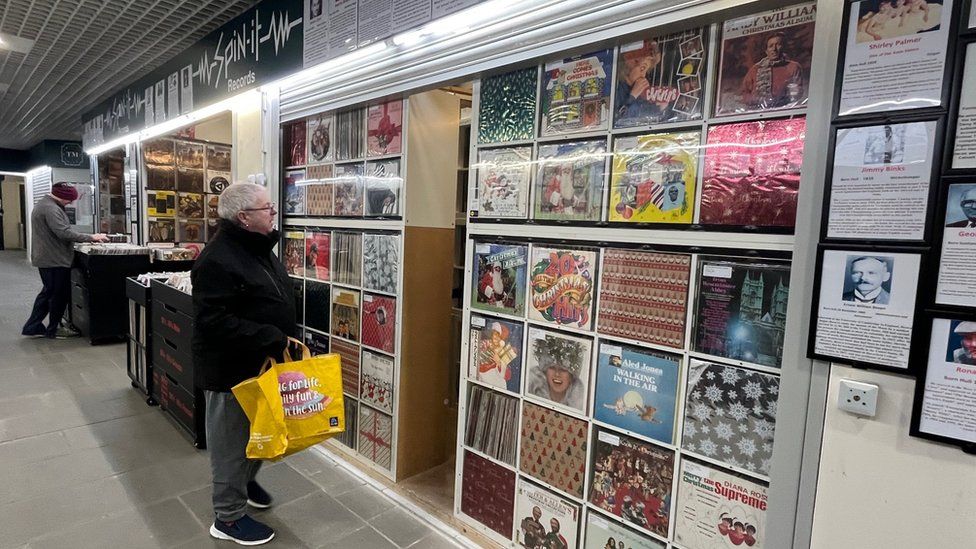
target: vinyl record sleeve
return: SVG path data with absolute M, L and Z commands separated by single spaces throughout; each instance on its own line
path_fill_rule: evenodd
M 595 292 L 595 278 L 598 258 L 596 250 L 553 248 L 534 246 L 531 252 L 531 261 L 529 279 L 530 304 L 528 308 L 529 318 L 559 326 L 568 326 L 585 330 L 592 329 Z
M 588 549 L 650 549 L 666 549 L 666 545 L 659 541 L 612 520 L 605 518 L 595 511 L 587 510 L 586 537 L 583 548 Z
M 208 193 L 219 194 L 231 184 L 231 172 L 207 170 L 205 175 L 206 179 L 206 186 L 204 190 Z
M 608 128 L 611 108 L 610 102 L 613 67 L 613 49 L 608 49 L 546 63 L 543 74 L 541 96 L 541 136 L 548 136 L 587 131 L 596 131 Z
M 363 235 L 359 233 L 343 232 L 337 231 L 333 233 L 332 249 L 333 247 L 332 275 L 333 281 L 340 284 L 347 284 L 355 286 L 360 285 L 361 278 L 362 246 Z
M 181 243 L 203 243 L 205 237 L 204 224 L 203 220 L 190 220 L 180 219 L 178 222 L 178 241 Z
M 175 142 L 171 139 L 156 139 L 142 143 L 143 158 L 147 164 L 162 166 L 174 167 L 176 158 L 175 151 Z
M 336 117 L 336 161 L 342 161 L 363 158 L 365 150 L 365 108 L 361 108 L 338 113 Z
M 283 164 L 287 167 L 305 166 L 306 162 L 306 124 L 305 120 L 299 120 L 286 125 L 284 129 Z
M 555 144 L 540 145 L 534 193 L 534 219 L 601 221 L 603 192 L 606 182 L 606 143 L 603 139 Z
M 673 34 L 648 38 L 621 46 L 617 62 L 614 124 L 615 128 L 642 127 L 657 124 L 701 119 L 708 63 L 708 27 L 703 27 Z
M 171 243 L 176 241 L 175 219 L 150 218 L 148 221 L 149 230 L 148 239 L 149 242 L 166 242 Z
M 514 466 L 516 458 L 517 427 L 519 423 L 519 399 L 474 384 L 470 384 L 466 411 L 467 415 L 464 434 L 464 444 L 491 457 Z
M 387 470 L 391 469 L 393 433 L 393 418 L 362 404 L 360 408 L 359 435 L 358 445 L 360 455 Z
M 680 349 L 684 348 L 691 263 L 691 255 L 647 252 L 637 250 L 606 248 L 603 253 L 602 271 L 600 275 L 600 296 L 597 329 L 599 333 Z
M 393 294 L 397 293 L 399 262 L 399 236 L 390 234 L 382 234 L 364 233 L 363 238 L 363 288 Z
M 461 512 L 507 539 L 511 538 L 513 530 L 516 474 L 512 471 L 477 455 L 465 450 L 462 467 L 461 500 L 460 504 Z
M 526 218 L 528 213 L 528 203 L 532 166 L 531 161 L 532 151 L 531 147 L 508 148 L 483 150 L 479 152 L 479 161 L 476 166 L 478 182 L 478 215 L 482 217 L 497 218 Z
M 523 336 L 524 328 L 522 323 L 497 318 L 472 315 L 470 322 L 469 345 L 470 352 L 468 373 L 469 377 L 483 383 L 516 393 L 520 392 L 521 375 L 523 362 Z
M 307 154 L 308 164 L 317 164 L 325 162 L 331 162 L 334 158 L 334 128 L 335 120 L 332 113 L 312 115 L 306 120 L 307 140 L 308 149 Z
M 151 190 L 147 192 L 147 215 L 151 217 L 174 217 L 176 214 L 176 193 L 172 191 L 153 191 Z
M 332 335 L 354 342 L 360 340 L 360 292 L 342 288 L 332 287 Z
M 646 223 L 646 222 L 687 224 L 693 221 L 700 143 L 700 134 L 695 132 L 653 134 L 619 138 L 615 141 L 608 209 L 608 221 L 615 222 Z
M 146 165 L 147 182 L 146 189 L 153 190 L 169 190 L 171 191 L 176 189 L 176 171 L 174 167 L 170 166 L 166 166 Z
M 538 86 L 538 70 L 535 66 L 511 72 L 484 78 L 481 82 L 479 99 L 480 103 L 478 115 L 479 124 L 478 139 L 481 144 L 506 142 L 531 139 L 534 134 L 536 107 L 536 97 Z
M 395 353 L 397 310 L 397 298 L 366 293 L 362 297 L 362 331 L 361 338 L 363 344 L 388 353 Z
M 346 430 L 335 437 L 340 443 L 354 450 L 356 449 L 356 444 L 358 437 L 358 402 L 350 398 L 344 398 L 344 409 Z
M 396 159 L 366 162 L 364 181 L 365 185 L 365 216 L 395 216 L 400 215 L 400 198 L 403 185 L 403 179 L 400 175 L 400 161 Z
M 331 310 L 330 297 L 331 289 L 329 285 L 319 282 L 308 280 L 306 283 L 305 308 L 306 326 L 312 329 L 329 334 L 330 326 L 330 314 Z
M 179 218 L 188 219 L 203 219 L 204 215 L 204 211 L 203 194 L 193 193 L 189 193 L 179 192 L 177 199 L 177 210 Z
M 590 478 L 589 502 L 602 510 L 622 518 L 625 522 L 663 537 L 668 537 L 675 457 L 674 452 L 628 436 L 599 428 L 595 431 Z
M 487 311 L 501 312 L 518 316 L 523 316 L 525 312 L 526 290 L 526 265 L 528 258 L 528 247 L 524 245 L 492 244 L 475 242 L 474 246 L 473 273 L 471 303 L 472 308 Z
M 317 216 L 330 216 L 334 214 L 334 165 L 318 165 L 310 166 L 306 171 L 306 177 L 309 182 L 306 186 L 306 211 L 308 215 Z
M 520 467 L 521 471 L 573 496 L 582 499 L 586 464 L 588 423 L 584 421 L 525 401 L 523 405 L 520 441 Z
M 367 110 L 367 156 L 381 156 L 401 153 L 402 146 L 403 101 L 398 99 L 381 104 L 369 106 Z
M 393 413 L 394 386 L 394 362 L 393 358 L 363 349 L 361 368 L 360 399 L 366 403 L 388 413 Z
M 205 172 L 201 169 L 192 169 L 181 167 L 177 169 L 177 190 L 182 192 L 201 193 L 205 190 Z
M 284 215 L 305 215 L 306 211 L 305 170 L 286 171 L 285 178 Z
M 231 172 L 231 162 L 232 148 L 223 146 L 208 145 L 206 151 L 207 156 L 206 163 L 206 168 L 208 171 Z
M 329 354 L 329 336 L 306 330 L 304 334 L 304 344 L 309 347 L 312 356 L 317 356 Z
M 768 532 L 766 527 L 767 487 L 742 475 L 732 473 L 688 459 L 683 459 L 680 466 L 677 494 L 677 508 L 675 528 L 675 541 L 686 547 L 694 547 L 704 549 L 732 549 L 745 546 L 755 549 L 763 549 Z
M 305 276 L 323 281 L 330 281 L 331 252 L 331 232 L 324 232 L 310 231 L 306 233 L 305 242 Z
M 285 243 L 283 259 L 286 269 L 289 275 L 300 277 L 305 277 L 305 233 L 301 231 L 289 231 L 285 233 Z
M 529 549 L 536 549 L 541 547 L 566 548 L 576 548 L 582 509 L 579 505 L 544 488 L 520 479 L 517 486 L 515 518 L 516 524 L 515 541 L 517 546 Z
M 349 165 L 339 165 L 335 166 L 334 189 L 334 212 L 335 216 L 358 217 L 363 216 L 364 198 L 364 164 L 351 164 Z
M 203 170 L 204 166 L 205 150 L 204 145 L 196 143 L 192 143 L 184 141 L 176 141 L 176 145 L 177 167 L 184 168 L 199 170 Z
M 356 344 L 347 342 L 336 338 L 330 338 L 331 351 L 340 355 L 341 363 L 343 392 L 354 397 L 358 397 L 360 385 L 360 347 Z
M 582 412 L 586 410 L 588 389 L 590 381 L 590 364 L 593 343 L 591 339 L 542 329 L 530 326 L 528 330 L 526 388 L 525 393 L 548 401 L 556 405 Z
M 289 277 L 296 307 L 295 323 L 300 326 L 305 326 L 305 307 L 306 303 L 305 294 L 305 283 L 304 279 Z

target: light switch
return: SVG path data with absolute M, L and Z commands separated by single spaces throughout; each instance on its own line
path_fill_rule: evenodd
M 843 410 L 859 415 L 870 417 L 876 416 L 877 402 L 880 388 L 876 385 L 845 379 L 840 381 L 838 400 L 838 407 Z

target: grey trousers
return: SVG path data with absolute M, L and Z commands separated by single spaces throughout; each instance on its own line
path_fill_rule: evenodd
M 254 479 L 263 461 L 247 459 L 245 453 L 249 435 L 249 422 L 243 410 L 232 393 L 204 391 L 206 406 L 206 428 L 207 446 L 209 450 L 213 481 L 213 507 L 217 519 L 226 522 L 236 521 L 245 514 L 247 502 L 246 484 Z

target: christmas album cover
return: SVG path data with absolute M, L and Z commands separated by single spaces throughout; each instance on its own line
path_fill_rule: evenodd
M 589 495 L 589 502 L 602 510 L 622 518 L 626 522 L 637 527 L 664 537 L 668 536 L 675 456 L 673 451 L 624 435 L 597 428 L 593 449 Z
M 283 258 L 283 262 L 289 275 L 300 277 L 305 277 L 305 233 L 301 231 L 289 231 L 285 233 L 285 244 Z
M 667 444 L 673 444 L 681 360 L 680 356 L 627 345 L 618 345 L 604 341 L 599 346 L 599 352 L 594 399 L 594 419 Z
M 685 458 L 681 463 L 679 472 L 675 529 L 675 541 L 686 547 L 694 547 L 704 549 L 733 549 L 737 547 L 764 549 L 766 534 L 767 486 L 741 475 L 725 471 L 712 466 Z
M 306 163 L 306 123 L 304 119 L 290 123 L 284 127 L 283 145 L 283 162 L 286 167 L 291 167 L 304 166 Z
M 648 252 L 639 250 L 606 248 L 603 253 L 603 270 L 600 275 L 600 295 L 597 331 L 603 334 L 681 349 L 684 345 L 691 262 L 691 255 Z
M 362 295 L 362 331 L 361 338 L 363 344 L 388 353 L 394 353 L 396 336 L 397 306 L 397 298 L 367 293 Z
M 363 215 L 364 184 L 364 164 L 359 164 L 335 165 L 334 190 L 334 216 L 359 217 Z
M 329 281 L 330 277 L 331 249 L 331 232 L 310 231 L 306 233 L 305 242 L 305 276 L 311 278 L 323 281 Z
M 499 143 L 531 139 L 534 135 L 534 128 L 538 82 L 538 72 L 535 66 L 507 73 L 486 77 L 481 82 L 479 98 L 480 102 L 478 117 L 478 139 L 480 144 Z
M 467 415 L 464 434 L 464 444 L 491 457 L 514 466 L 515 462 L 519 420 L 519 399 L 486 388 L 476 384 L 469 384 L 468 397 L 466 411 Z
M 762 475 L 768 475 L 772 453 L 779 389 L 779 377 L 738 367 L 692 360 L 689 368 L 681 448 Z
M 525 401 L 523 405 L 520 440 L 520 467 L 521 471 L 573 496 L 582 498 L 586 463 L 588 422 Z
M 391 469 L 393 428 L 393 418 L 362 404 L 360 408 L 358 448 L 360 454 L 374 463 L 387 470 Z
M 306 215 L 305 170 L 293 170 L 285 173 L 284 212 L 285 215 Z
M 568 326 L 585 330 L 592 330 L 595 292 L 595 277 L 598 259 L 596 250 L 553 248 L 533 246 L 531 254 L 531 262 L 529 278 L 530 304 L 528 318 L 561 326 Z
M 360 397 L 362 401 L 386 413 L 393 414 L 394 378 L 394 358 L 367 350 L 363 350 L 361 368 Z
M 622 45 L 618 54 L 614 114 L 614 127 L 619 128 L 642 127 L 657 124 L 700 119 L 702 115 L 702 107 L 708 62 L 708 27 L 702 27 L 664 36 L 654 37 Z
M 360 333 L 360 292 L 336 287 L 332 287 L 332 335 L 354 342 L 359 341 Z
M 403 101 L 398 99 L 377 105 L 370 105 L 367 110 L 367 156 L 383 156 L 401 153 L 402 145 Z
M 528 257 L 528 247 L 524 245 L 494 244 L 475 242 L 475 254 L 473 265 L 473 273 L 471 307 L 480 310 L 501 312 L 523 317 L 525 310 L 526 288 L 526 265 Z
M 310 117 L 306 119 L 307 143 L 307 160 L 309 165 L 313 164 L 333 161 L 334 155 L 334 118 L 331 113 L 325 114 L 321 113 Z
M 608 219 L 612 222 L 641 223 L 674 223 L 687 224 L 693 222 L 700 144 L 700 132 L 695 132 L 651 134 L 620 138 L 615 141 L 613 163 L 608 210 Z
M 699 268 L 693 349 L 699 352 L 774 367 L 780 367 L 784 342 L 789 290 L 790 267 L 788 262 L 735 260 L 716 257 L 702 257 L 699 262 Z
M 532 167 L 532 147 L 513 147 L 507 148 L 480 150 L 478 163 L 474 166 L 477 170 L 478 188 L 478 216 L 492 218 L 526 218 L 528 213 L 528 201 Z
M 666 544 L 634 530 L 613 520 L 606 518 L 597 512 L 591 510 L 587 511 L 586 536 L 583 549 L 666 549 Z
M 330 164 L 324 165 L 312 165 L 306 171 L 306 211 L 307 215 L 320 216 L 330 216 L 334 214 L 334 166 Z
M 394 234 L 365 233 L 362 240 L 363 254 L 363 288 L 393 294 L 397 294 L 399 258 L 399 237 Z
M 708 130 L 702 187 L 700 224 L 767 227 L 794 227 L 806 126 L 804 117 L 790 118 L 709 126 Z
M 404 179 L 400 175 L 400 163 L 399 159 L 372 161 L 366 163 L 364 180 L 365 184 L 365 216 L 396 216 L 400 214 L 400 197 Z
M 516 474 L 510 470 L 469 451 L 465 451 L 462 465 L 461 512 L 507 539 L 511 539 L 513 530 Z
M 550 136 L 585 131 L 595 131 L 607 129 L 610 116 L 611 83 L 613 68 L 613 49 L 608 49 L 547 63 L 544 67 L 541 95 L 541 136 Z
M 586 411 L 592 343 L 591 339 L 543 329 L 530 326 L 528 331 L 526 393 L 543 399 L 559 406 L 563 406 L 581 412 Z
M 486 384 L 508 390 L 514 393 L 519 393 L 521 380 L 523 339 L 523 324 L 498 318 L 472 315 L 470 322 L 469 349 L 470 353 L 469 368 L 469 377 Z
M 603 192 L 606 179 L 606 140 L 593 140 L 556 144 L 540 145 L 535 182 L 534 205 L 534 218 L 541 219 L 591 221 L 601 221 Z
M 525 480 L 519 480 L 516 493 L 515 526 L 515 545 L 528 549 L 573 548 L 577 547 L 579 529 L 581 518 L 581 506 L 546 489 Z

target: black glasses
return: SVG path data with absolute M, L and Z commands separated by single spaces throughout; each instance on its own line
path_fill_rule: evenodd
M 273 202 L 267 206 L 259 208 L 247 208 L 240 210 L 243 211 L 257 211 L 272 210 L 276 210 L 276 204 L 277 203 Z

